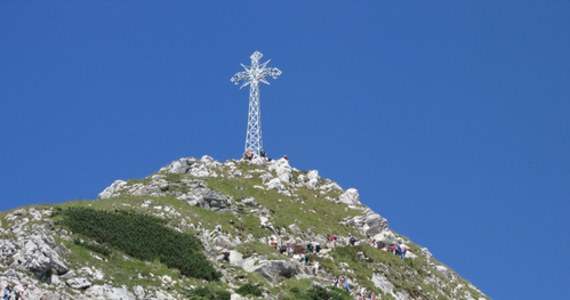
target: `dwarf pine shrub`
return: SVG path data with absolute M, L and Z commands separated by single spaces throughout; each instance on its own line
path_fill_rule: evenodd
M 236 290 L 237 293 L 244 296 L 250 295 L 255 296 L 262 296 L 262 291 L 258 286 L 248 283 L 246 283 Z
M 191 277 L 209 280 L 218 280 L 222 275 L 217 272 L 203 254 L 203 249 L 198 239 L 191 235 L 178 232 L 166 226 L 165 221 L 152 216 L 120 210 L 108 211 L 82 207 L 71 207 L 63 210 L 59 213 L 62 217 L 61 224 L 70 228 L 73 232 L 81 234 L 94 239 L 101 245 L 109 245 L 120 250 L 133 257 L 146 261 L 152 261 L 157 259 L 169 267 L 179 269 L 182 274 Z

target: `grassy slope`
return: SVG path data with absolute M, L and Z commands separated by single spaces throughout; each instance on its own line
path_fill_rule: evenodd
M 249 179 L 221 177 L 203 179 L 210 188 L 231 196 L 236 201 L 251 197 L 271 212 L 273 217 L 271 221 L 275 227 L 284 227 L 294 223 L 303 231 L 310 230 L 314 233 L 327 235 L 332 232 L 338 235 L 357 234 L 355 231 L 340 225 L 339 221 L 347 217 L 357 215 L 358 211 L 349 209 L 344 205 L 325 200 L 326 196 L 338 198 L 339 192 L 333 191 L 323 195 L 315 190 L 300 187 L 295 193 L 297 197 L 288 197 L 271 190 L 266 190 L 253 187 L 263 185 L 258 176 Z M 270 235 L 269 231 L 261 227 L 256 214 L 246 209 L 235 215 L 230 213 L 216 212 L 191 206 L 173 197 L 126 196 L 124 197 L 92 201 L 74 201 L 52 206 L 63 208 L 75 206 L 83 206 L 104 210 L 125 209 L 147 214 L 152 214 L 156 212 L 155 206 L 168 206 L 181 214 L 182 218 L 167 218 L 169 226 L 176 227 L 187 233 L 196 233 L 190 228 L 182 225 L 185 221 L 211 230 L 217 225 L 222 225 L 223 231 L 235 235 L 260 237 Z M 343 273 L 341 262 L 350 263 L 355 278 L 359 284 L 365 286 L 370 290 L 377 290 L 370 280 L 372 273 L 376 272 L 384 274 L 395 286 L 397 290 L 405 290 L 414 296 L 419 285 L 425 293 L 435 293 L 435 287 L 423 281 L 423 276 L 433 274 L 426 259 L 420 256 L 415 260 L 400 260 L 391 254 L 366 246 L 337 249 L 331 253 L 335 260 L 312 258 L 320 261 L 323 268 L 333 275 Z M 178 282 L 173 288 L 181 294 L 185 294 L 187 285 L 206 285 L 204 281 L 182 276 L 178 270 L 168 268 L 158 261 L 144 262 L 124 255 L 115 249 L 110 257 L 105 257 L 71 241 L 58 240 L 71 250 L 64 256 L 73 269 L 90 266 L 103 270 L 107 276 L 105 280 L 112 276 L 112 281 L 116 286 L 125 285 L 131 287 L 138 285 L 159 287 L 160 283 L 158 276 L 168 275 Z M 313 280 L 284 279 L 279 286 L 271 287 L 266 285 L 265 280 L 258 275 L 225 265 L 220 265 L 236 278 L 242 278 L 243 282 L 256 283 L 282 297 L 294 297 L 290 290 L 294 287 L 305 291 Z M 264 244 L 254 242 L 242 245 L 238 249 L 246 254 L 253 252 L 277 259 L 280 255 Z M 182 179 L 196 179 L 188 175 L 165 174 L 168 181 L 176 182 Z M 360 251 L 372 259 L 373 263 L 357 261 L 355 254 Z M 258 168 L 248 164 L 238 164 L 238 168 L 245 172 Z M 228 286 L 223 282 L 207 283 L 211 287 L 224 289 Z M 4 229 L 11 224 L 4 219 L 6 212 L 0 214 Z M 146 200 L 152 200 L 151 204 L 145 208 L 140 205 Z M 128 183 L 148 182 L 148 179 L 132 180 Z M 410 250 L 418 254 L 419 248 L 413 244 Z M 433 273 L 443 281 L 447 281 L 442 275 L 434 271 Z M 472 295 L 476 298 L 482 295 L 471 290 Z M 453 284 L 445 289 L 453 289 Z M 436 299 L 446 299 L 440 295 Z M 465 281 L 459 280 L 466 285 Z

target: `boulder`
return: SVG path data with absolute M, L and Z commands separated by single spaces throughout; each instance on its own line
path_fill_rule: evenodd
M 244 261 L 243 256 L 240 252 L 235 251 L 231 250 L 233 251 L 230 251 L 229 260 L 230 265 L 237 267 L 241 267 L 244 265 Z
M 189 204 L 195 206 L 216 211 L 225 211 L 230 210 L 232 202 L 230 197 L 212 190 L 206 187 L 197 187 L 192 189 L 187 193 L 176 198 L 178 198 L 185 201 Z
M 2 259 L 7 259 L 12 262 L 11 267 L 30 271 L 40 278 L 48 280 L 52 273 L 59 275 L 65 274 L 69 270 L 60 255 L 54 239 L 46 234 L 43 227 L 35 227 L 35 230 L 27 236 L 20 235 L 16 241 L 18 245 L 19 250 L 13 252 L 11 257 L 2 256 Z
M 384 275 L 377 273 L 373 273 L 371 280 L 372 282 L 377 288 L 381 290 L 387 294 L 393 294 L 394 286 Z
M 279 276 L 282 276 L 286 278 L 292 278 L 296 273 L 296 266 L 293 262 L 285 260 L 263 260 L 249 259 L 244 262 L 243 268 L 248 272 L 256 273 L 260 275 L 273 282 L 277 282 L 279 280 Z
M 248 162 L 250 162 L 250 164 L 257 165 L 263 165 L 267 163 L 267 159 L 260 156 L 256 156 Z
M 198 161 L 194 158 L 183 158 L 173 162 L 167 166 L 164 167 L 160 169 L 160 172 L 163 172 L 177 174 L 188 174 L 194 164 Z
M 451 278 L 452 276 L 451 272 L 450 271 L 447 267 L 440 265 L 438 265 L 435 267 L 436 271 L 437 271 L 443 275 L 448 278 Z
M 275 172 L 280 181 L 284 183 L 290 183 L 292 176 L 292 170 L 289 164 L 288 160 L 284 159 L 286 158 L 282 158 L 277 160 L 270 162 L 268 169 Z
M 127 185 L 127 182 L 123 180 L 115 180 L 110 186 L 105 189 L 98 195 L 98 199 L 106 199 L 119 196 L 119 192 Z
M 145 298 L 145 291 L 143 287 L 139 285 L 138 285 L 133 288 L 134 295 L 135 294 L 137 299 L 140 300 L 146 299 Z
M 67 285 L 74 289 L 81 289 L 81 290 L 89 288 L 91 286 L 91 282 L 86 279 L 87 278 L 81 277 L 74 277 L 76 278 L 72 278 L 65 281 Z
M 297 234 L 301 233 L 301 229 L 295 224 L 292 224 L 288 225 L 288 227 L 292 233 Z
M 256 206 L 258 205 L 254 198 L 252 197 L 248 197 L 250 198 L 246 198 L 242 200 L 241 199 L 241 203 L 247 206 Z
M 374 213 L 369 215 L 365 218 L 363 228 L 365 232 L 368 236 L 372 236 L 378 234 L 382 232 L 388 228 L 387 220 L 383 218 L 379 215 Z
M 136 298 L 126 287 L 116 288 L 118 287 L 113 287 L 109 285 L 94 285 L 86 290 L 84 294 L 92 297 L 96 299 L 115 300 L 136 300 Z
M 214 244 L 219 247 L 221 248 L 230 250 L 235 248 L 236 246 L 229 238 L 223 235 L 219 235 L 221 236 L 217 236 L 214 240 Z
M 320 179 L 319 174 L 317 170 L 312 170 L 307 173 L 307 177 L 308 181 L 307 181 L 306 185 L 311 188 L 316 188 L 318 185 Z
M 319 189 L 323 192 L 327 192 L 335 190 L 338 191 L 342 191 L 342 189 L 337 183 L 333 182 L 329 182 L 319 187 Z
M 342 203 L 344 203 L 348 205 L 355 205 L 360 204 L 359 195 L 357 189 L 351 188 L 347 189 L 344 193 L 340 195 L 339 200 Z
M 395 235 L 392 231 L 388 230 L 387 230 L 373 236 L 374 240 L 376 240 L 376 242 L 380 242 L 386 244 L 384 245 L 397 244 L 398 242 L 397 238 Z
M 267 182 L 266 185 L 269 189 L 273 189 L 279 191 L 284 191 L 285 189 L 285 187 L 282 182 L 279 178 L 274 178 Z

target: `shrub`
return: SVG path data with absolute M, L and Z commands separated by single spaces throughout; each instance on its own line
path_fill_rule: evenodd
M 218 280 L 222 275 L 216 271 L 204 255 L 200 242 L 192 235 L 180 233 L 166 226 L 165 221 L 151 216 L 121 210 L 115 211 L 107 211 L 81 207 L 72 207 L 61 211 L 62 220 L 61 224 L 68 227 L 75 232 L 87 236 L 96 240 L 99 245 L 108 244 L 120 250 L 133 257 L 147 261 L 158 259 L 169 267 L 179 269 L 182 274 L 192 277 L 209 280 Z M 102 250 L 99 246 L 86 246 L 95 251 Z
M 90 250 L 101 254 L 108 257 L 112 254 L 112 250 L 105 246 L 94 242 L 85 243 L 80 239 L 77 238 L 73 240 L 75 244 L 86 248 Z
M 214 289 L 210 287 L 206 286 L 202 286 L 204 287 L 199 287 L 192 291 L 190 298 L 190 300 L 230 300 L 231 296 L 229 292 L 222 290 Z
M 321 286 L 315 285 L 307 291 L 307 299 L 314 300 L 347 300 L 351 299 L 349 294 L 339 289 L 328 287 L 330 288 L 325 288 Z
M 294 300 L 348 300 L 352 299 L 349 293 L 337 288 L 329 287 L 326 288 L 318 285 L 313 285 L 311 288 L 304 292 L 301 292 L 299 288 L 294 287 L 289 290 L 294 294 Z
M 262 291 L 258 286 L 247 283 L 248 284 L 245 284 L 235 291 L 239 294 L 245 296 L 247 295 L 260 296 L 262 295 Z

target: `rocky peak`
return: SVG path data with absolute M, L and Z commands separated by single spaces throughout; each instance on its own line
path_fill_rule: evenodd
M 16 210 L 1 216 L 0 222 L 0 254 L 0 284 L 16 283 L 32 297 L 38 298 L 43 294 L 62 299 L 183 299 L 204 287 L 226 290 L 231 294 L 231 299 L 242 299 L 237 289 L 247 283 L 262 287 L 263 297 L 271 299 L 295 298 L 290 289 L 308 284 L 328 286 L 344 273 L 352 287 L 352 297 L 357 298 L 355 291 L 363 289 L 380 293 L 389 299 L 487 299 L 482 293 L 445 266 L 435 260 L 430 252 L 390 229 L 387 220 L 363 204 L 356 188 L 343 189 L 334 181 L 320 177 L 317 170 L 304 171 L 293 168 L 286 159 L 271 160 L 260 158 L 219 162 L 209 156 L 198 158 L 183 158 L 176 160 L 144 179 L 130 180 L 117 180 L 99 194 L 98 200 Z M 54 223 L 53 210 L 70 206 L 80 206 L 106 210 L 126 210 L 153 215 L 164 220 L 168 226 L 182 233 L 194 235 L 200 240 L 205 254 L 223 276 L 219 283 L 202 282 L 181 275 L 158 262 L 142 262 L 102 242 L 84 241 L 84 237 Z M 405 258 L 395 257 L 395 246 L 406 249 Z M 107 247 L 113 255 L 105 256 L 95 250 Z M 128 271 L 120 269 L 124 265 L 132 266 Z M 331 241 L 330 234 L 335 234 L 336 241 Z

